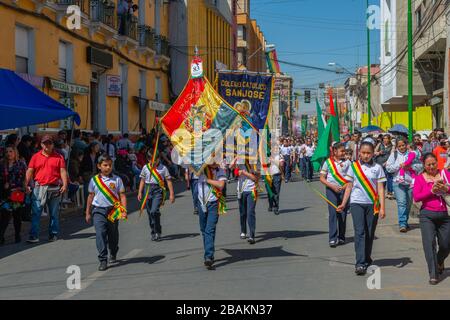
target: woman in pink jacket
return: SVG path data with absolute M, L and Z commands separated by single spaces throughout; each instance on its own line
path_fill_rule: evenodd
M 435 286 L 439 281 L 439 274 L 442 274 L 444 270 L 444 262 L 450 251 L 450 220 L 444 196 L 450 193 L 449 183 L 450 179 L 450 174 L 447 170 L 438 171 L 437 159 L 434 154 L 428 153 L 423 157 L 424 168 L 424 172 L 415 179 L 413 191 L 413 197 L 416 202 L 422 202 L 420 214 L 420 225 L 422 236 L 422 240 L 430 278 L 429 283 Z M 439 249 L 436 253 L 436 236 L 438 240 Z

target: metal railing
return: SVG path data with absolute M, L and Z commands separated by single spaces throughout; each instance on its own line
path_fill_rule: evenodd
M 131 38 L 135 40 L 138 40 L 138 21 L 137 17 L 131 14 L 125 14 L 123 15 L 118 15 L 118 30 L 120 35 L 123 35 Z
M 89 0 L 53 0 L 53 2 L 59 5 L 66 6 L 75 5 L 79 6 L 82 12 L 86 14 L 89 14 L 88 10 L 89 6 Z
M 163 55 L 168 57 L 169 55 L 169 42 L 167 38 L 161 35 L 157 35 L 159 36 L 155 36 L 155 37 L 157 52 L 158 55 Z
M 143 47 L 147 47 L 155 51 L 156 51 L 155 32 L 153 28 L 149 26 L 145 25 L 139 25 L 138 27 L 139 45 Z
M 116 24 L 115 3 L 111 1 L 99 0 L 90 0 L 90 6 L 91 12 L 90 17 L 93 22 L 100 22 L 109 26 L 117 30 Z

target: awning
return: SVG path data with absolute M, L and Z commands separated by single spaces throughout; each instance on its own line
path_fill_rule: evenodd
M 400 96 L 394 97 L 390 99 L 385 103 L 381 104 L 382 108 L 384 112 L 397 112 L 408 111 L 408 96 L 406 95 L 404 96 Z M 413 108 L 426 105 L 427 103 L 428 96 L 424 95 L 414 95 L 413 98 Z
M 76 123 L 80 125 L 80 118 L 78 114 L 42 92 L 30 84 L 12 71 L 0 68 L 0 130 L 10 129 L 45 123 L 64 119 L 73 116 Z

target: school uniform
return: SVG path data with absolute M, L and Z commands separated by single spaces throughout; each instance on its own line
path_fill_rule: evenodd
M 335 208 L 328 204 L 329 218 L 329 242 L 334 244 L 345 243 L 346 224 L 346 220 L 348 208 L 347 208 L 340 213 L 337 212 Z M 323 165 L 320 174 L 325 176 L 327 181 L 333 185 L 337 186 L 341 186 L 343 181 L 338 181 L 341 177 L 345 179 L 347 172 L 351 165 L 351 162 L 347 160 L 342 160 L 336 161 L 332 158 L 328 159 L 333 162 L 335 168 L 330 168 L 329 162 L 327 160 Z M 334 205 L 339 206 L 343 200 L 344 191 L 337 193 L 329 187 L 326 187 L 326 196 Z M 339 173 L 340 177 L 335 178 L 331 169 L 335 169 Z
M 238 177 L 237 190 L 237 194 L 240 214 L 241 234 L 247 234 L 247 222 L 249 230 L 248 239 L 255 239 L 256 219 L 256 215 L 255 210 L 257 198 L 257 185 L 254 181 L 247 177 L 243 175 Z M 240 165 L 237 167 L 241 170 L 247 170 L 246 165 Z M 255 170 L 251 170 L 249 173 L 255 174 Z
M 311 159 L 315 151 L 315 146 L 313 145 L 309 145 L 311 146 L 306 145 L 305 148 L 306 151 L 305 156 L 305 165 L 306 175 L 306 179 L 311 180 L 313 179 L 313 167 Z
M 271 190 L 272 196 L 269 195 L 268 199 L 269 203 L 269 211 L 274 210 L 278 213 L 280 195 L 282 180 L 282 176 L 281 171 L 279 165 L 280 160 L 281 162 L 281 156 L 277 155 L 272 158 L 271 157 L 270 162 L 269 173 L 272 178 L 272 183 Z
M 356 255 L 356 267 L 362 267 L 367 268 L 372 262 L 371 256 L 373 243 L 378 219 L 378 214 L 374 214 L 374 203 L 365 190 L 355 173 L 352 165 L 347 172 L 346 179 L 353 183 L 353 186 L 350 199 L 350 211 L 352 215 L 355 235 L 354 239 Z M 373 161 L 370 163 L 359 163 L 363 172 L 374 190 L 377 191 L 377 184 L 386 181 L 384 169 Z M 385 195 L 379 195 L 381 198 Z
M 149 169 L 147 165 L 142 168 L 140 176 L 141 180 L 143 178 L 145 183 L 144 198 L 148 191 L 148 199 L 146 205 L 146 210 L 149 217 L 149 224 L 151 231 L 152 236 L 158 235 L 158 236 L 162 233 L 162 229 L 160 219 L 161 214 L 160 212 L 160 208 L 164 201 L 164 196 L 165 192 L 156 179 L 152 174 Z M 159 163 L 155 170 L 159 175 L 162 179 L 163 183 L 167 180 L 171 179 L 168 169 L 163 164 Z
M 281 146 L 280 149 L 280 154 L 282 157 L 284 161 L 284 167 L 285 181 L 286 183 L 290 181 L 291 175 L 291 155 L 293 151 L 292 147 L 290 146 L 284 147 L 286 146 Z
M 219 217 L 219 199 L 214 195 L 213 190 L 210 185 L 206 181 L 207 178 L 205 174 L 200 174 L 198 181 L 198 197 L 200 206 L 199 215 L 199 223 L 204 245 L 204 258 L 207 259 L 214 260 L 215 245 L 214 247 L 216 227 Z M 221 168 L 212 169 L 212 180 L 226 181 L 227 180 L 225 172 Z
M 94 193 L 92 214 L 93 222 L 96 234 L 96 244 L 98 252 L 98 258 L 100 262 L 107 261 L 108 257 L 108 248 L 111 257 L 116 257 L 118 251 L 119 233 L 118 227 L 119 225 L 119 221 L 112 222 L 108 219 L 108 215 L 113 208 L 113 205 L 100 190 L 94 180 L 95 177 L 90 180 L 88 188 L 89 193 Z M 119 199 L 120 193 L 125 193 L 125 188 L 122 179 L 116 175 L 104 176 L 100 174 L 99 177 L 106 187 Z
M 198 213 L 200 209 L 198 208 L 200 208 L 198 196 L 198 179 L 199 177 L 193 172 L 189 172 L 189 176 L 190 186 L 193 202 L 194 210 L 194 212 Z

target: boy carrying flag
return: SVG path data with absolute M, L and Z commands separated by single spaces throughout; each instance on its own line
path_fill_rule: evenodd
M 161 214 L 159 209 L 163 206 L 166 196 L 167 189 L 165 185 L 165 181 L 169 190 L 169 198 L 171 203 L 175 202 L 174 192 L 171 177 L 167 168 L 160 163 L 158 153 L 157 153 L 154 160 L 154 165 L 150 162 L 145 165 L 142 170 L 140 176 L 141 180 L 139 185 L 138 200 L 141 204 L 140 206 L 141 212 L 146 208 L 149 218 L 149 223 L 151 231 L 151 241 L 160 241 L 162 231 L 160 219 Z M 149 159 L 151 159 L 153 154 L 153 150 L 149 150 L 148 155 Z
M 107 270 L 108 252 L 108 246 L 110 253 L 110 263 L 115 263 L 118 250 L 119 232 L 118 227 L 120 219 L 127 219 L 127 213 L 126 208 L 127 202 L 123 182 L 120 177 L 112 174 L 113 161 L 109 155 L 101 155 L 98 160 L 96 165 L 101 173 L 91 178 L 88 189 L 89 193 L 86 209 L 86 222 L 89 223 L 93 220 L 96 233 L 96 242 L 100 264 L 98 270 L 103 271 Z

